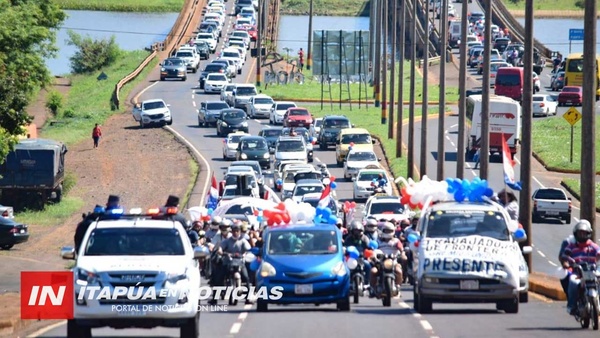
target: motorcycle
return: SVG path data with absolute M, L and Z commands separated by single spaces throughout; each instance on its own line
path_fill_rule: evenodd
M 593 330 L 599 330 L 599 312 L 600 308 L 598 290 L 598 277 L 595 264 L 583 263 L 579 265 L 575 265 L 575 269 L 581 278 L 580 286 L 575 317 L 580 324 L 582 328 L 589 328 L 591 320 Z
M 382 300 L 382 304 L 385 308 L 391 306 L 391 298 L 398 296 L 399 291 L 396 285 L 395 268 L 398 263 L 396 255 L 389 254 L 385 255 L 381 254 L 377 256 L 377 262 L 374 264 L 377 268 L 377 285 L 372 288 L 375 293 L 375 297 Z
M 242 277 L 242 268 L 245 264 L 243 258 L 239 256 L 229 255 L 224 255 L 224 264 L 228 267 L 228 271 L 225 276 L 225 281 L 224 285 L 232 287 L 234 290 L 241 287 Z M 229 297 L 229 305 L 233 306 L 237 305 L 238 300 L 233 297 Z
M 350 288 L 350 294 L 353 295 L 353 300 L 354 304 L 359 304 L 359 297 L 364 297 L 364 290 L 365 266 L 363 257 L 359 257 L 356 259 L 350 259 L 347 261 L 347 265 L 350 270 L 351 283 Z

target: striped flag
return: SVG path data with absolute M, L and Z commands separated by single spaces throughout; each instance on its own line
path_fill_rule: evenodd
M 326 186 L 321 195 L 318 205 L 325 208 L 328 207 L 331 199 L 331 183 Z
M 502 146 L 503 164 L 504 178 L 505 184 L 514 190 L 521 191 L 521 182 L 517 182 L 515 179 L 515 175 L 514 170 L 515 162 L 512 158 L 506 139 L 503 133 L 502 138 Z
M 209 190 L 208 195 L 206 206 L 208 208 L 210 208 L 215 209 L 218 203 L 219 194 L 217 181 L 213 171 L 213 173 L 211 181 L 211 186 Z

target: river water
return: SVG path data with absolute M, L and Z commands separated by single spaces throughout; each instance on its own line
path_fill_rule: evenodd
M 584 24 L 583 19 L 535 19 L 533 24 L 534 36 L 538 40 L 551 50 L 555 51 L 559 51 L 566 57 L 569 53 L 569 29 L 583 29 Z M 572 41 L 571 46 L 571 53 L 583 52 L 583 41 Z M 517 20 L 524 28 L 525 22 L 524 18 L 517 18 Z M 600 45 L 597 44 L 596 53 L 600 56 Z M 600 27 L 600 20 L 597 21 L 597 26 Z

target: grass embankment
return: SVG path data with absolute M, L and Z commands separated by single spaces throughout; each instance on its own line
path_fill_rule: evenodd
M 132 12 L 180 12 L 184 3 L 184 0 L 84 0 L 55 0 L 53 1 L 63 9 L 70 10 L 84 10 L 107 11 Z
M 64 107 L 56 118 L 60 123 L 44 126 L 40 137 L 57 140 L 63 142 L 68 146 L 89 138 L 89 132 L 93 127 L 95 123 L 101 124 L 112 115 L 125 112 L 123 107 L 120 111 L 111 111 L 110 99 L 115 83 L 135 69 L 150 53 L 146 51 L 124 51 L 114 64 L 102 70 L 109 76 L 108 80 L 100 81 L 96 79 L 100 72 L 87 75 L 69 75 L 71 82 L 71 88 L 68 96 L 64 98 Z M 83 206 L 83 201 L 65 194 L 60 204 L 48 204 L 42 211 L 28 211 L 16 214 L 18 220 L 29 224 L 44 225 L 55 225 L 67 219 Z M 136 84 L 146 78 L 148 74 L 159 61 L 155 59 L 150 64 L 136 79 L 122 88 L 120 95 L 122 101 L 127 97 Z M 68 173 L 65 182 L 66 191 L 76 184 L 74 176 Z
M 573 191 L 579 195 L 577 196 L 581 196 L 580 185 L 580 180 L 578 179 L 574 179 L 566 178 L 568 179 L 563 179 L 563 183 L 567 185 Z M 596 183 L 595 186 L 595 203 L 596 207 L 600 206 L 600 184 Z
M 584 0 L 536 0 L 533 5 L 535 10 L 542 10 L 555 11 L 558 13 L 562 11 L 579 11 L 583 10 Z M 506 0 L 502 0 L 502 3 L 510 10 L 525 10 L 526 1 L 522 0 L 515 3 L 514 1 Z
M 532 135 L 533 141 L 533 150 L 544 162 L 550 168 L 555 168 L 565 170 L 580 171 L 582 158 L 581 155 L 581 122 L 576 124 L 574 128 L 573 157 L 573 163 L 570 162 L 570 137 L 571 127 L 560 115 L 553 118 L 548 118 L 537 120 L 533 123 Z M 576 179 L 564 179 L 563 181 L 574 191 L 580 193 L 580 180 Z M 596 160 L 595 164 L 596 172 L 600 172 L 600 149 L 596 149 Z M 596 205 L 600 205 L 600 185 L 596 183 Z M 596 145 L 600 139 L 600 135 L 595 135 Z M 600 128 L 600 121 L 596 121 L 596 128 Z
M 370 6 L 369 0 L 313 0 L 313 11 L 314 15 L 327 16 L 369 16 Z M 281 5 L 281 14 L 294 15 L 309 15 L 310 0 L 284 0 Z
M 329 102 L 329 94 L 325 93 L 323 110 L 320 110 L 320 104 L 300 103 L 307 108 L 317 117 L 334 114 L 345 114 L 355 126 L 366 129 L 381 140 L 383 148 L 387 156 L 387 160 L 394 177 L 406 176 L 407 170 L 406 156 L 396 159 L 396 139 L 388 139 L 388 124 L 381 124 L 381 108 L 376 108 L 372 103 L 359 109 L 357 103 L 352 103 L 352 111 L 347 104 L 343 104 L 341 110 L 338 103 L 334 103 L 333 110 Z M 302 85 L 295 84 L 283 85 L 269 85 L 267 89 L 261 88 L 262 92 L 277 100 L 320 99 L 321 95 L 321 83 L 317 80 L 312 80 L 309 72 L 305 70 L 306 82 Z M 446 101 L 458 101 L 458 87 L 446 87 Z M 406 71 L 404 79 L 403 98 L 405 102 L 409 100 L 410 88 L 410 75 Z M 439 97 L 439 85 L 429 85 L 428 90 L 429 101 L 437 101 Z M 422 96 L 422 78 L 418 73 L 415 88 L 416 101 L 420 101 Z M 359 97 L 359 84 L 350 84 L 351 97 L 356 101 Z M 334 101 L 339 99 L 340 88 L 339 84 L 332 85 L 331 92 Z M 362 97 L 372 100 L 373 88 L 368 85 L 366 95 L 363 89 Z M 422 115 L 421 104 L 415 106 L 415 116 L 418 117 Z M 438 114 L 438 107 L 429 105 L 429 114 Z M 403 109 L 403 118 L 408 118 L 408 109 Z M 348 94 L 343 92 L 342 98 L 347 100 Z M 404 69 L 410 69 L 410 62 Z

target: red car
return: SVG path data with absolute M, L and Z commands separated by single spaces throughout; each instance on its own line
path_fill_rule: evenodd
M 306 108 L 292 107 L 287 110 L 283 118 L 284 123 L 284 127 L 309 127 L 313 122 L 313 117 Z
M 256 41 L 257 39 L 257 30 L 255 25 L 241 24 L 243 25 L 237 25 L 233 28 L 236 30 L 241 30 L 246 31 L 249 35 L 251 39 L 251 41 Z
M 582 87 L 576 86 L 565 86 L 559 94 L 558 97 L 558 106 L 573 105 L 582 105 Z

